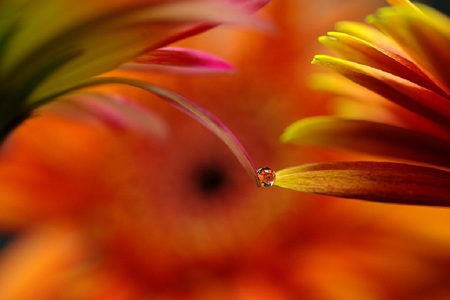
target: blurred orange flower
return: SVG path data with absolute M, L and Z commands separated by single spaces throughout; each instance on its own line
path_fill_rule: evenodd
M 448 297 L 449 235 L 439 229 L 448 225 L 448 212 L 434 209 L 402 208 L 359 202 L 325 201 L 286 190 L 256 189 L 232 154 L 200 125 L 181 114 L 149 99 L 153 97 L 127 88 L 120 89 L 120 94 L 141 100 L 133 103 L 116 95 L 115 88 L 109 87 L 98 92 L 66 95 L 62 101 L 46 106 L 14 132 L 4 145 L 0 163 L 0 195 L 0 220 L 1 228 L 16 233 L 17 237 L 5 248 L 0 257 L 0 299 L 316 299 L 435 299 Z M 238 66 L 239 74 L 211 78 L 171 77 L 134 74 L 138 78 L 174 89 L 212 111 L 227 123 L 257 163 L 277 167 L 318 158 L 317 154 L 278 144 L 278 136 L 285 126 L 299 118 L 326 109 L 317 103 L 298 107 L 297 99 L 313 97 L 302 82 L 311 69 L 303 63 L 316 49 L 313 41 L 318 34 L 346 13 L 351 16 L 368 12 L 370 8 L 356 0 L 348 12 L 348 0 L 335 0 L 330 2 L 283 0 L 273 2 L 266 12 L 280 30 L 271 36 L 239 31 L 216 30 L 185 44 L 208 48 Z

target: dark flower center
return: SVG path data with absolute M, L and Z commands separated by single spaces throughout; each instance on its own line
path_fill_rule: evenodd
M 211 196 L 214 194 L 220 193 L 227 185 L 229 180 L 227 172 L 217 165 L 209 165 L 203 167 L 198 170 L 195 176 L 195 183 L 196 187 L 200 192 L 202 194 L 206 196 Z

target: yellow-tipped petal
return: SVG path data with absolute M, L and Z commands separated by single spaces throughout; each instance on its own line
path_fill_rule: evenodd
M 277 171 L 277 179 L 275 185 L 284 188 L 305 192 L 348 198 L 360 199 L 381 202 L 417 205 L 440 206 L 450 206 L 450 184 L 450 172 L 432 168 L 404 164 L 384 162 L 329 162 L 327 163 L 318 163 L 289 168 Z
M 444 90 L 450 95 L 450 80 L 448 74 L 450 55 L 448 50 L 450 46 L 450 19 L 443 14 L 433 9 L 426 6 L 420 6 L 421 10 L 406 8 L 385 8 L 381 9 L 374 15 L 368 17 L 367 22 L 373 25 L 391 38 L 400 45 L 403 49 L 426 74 L 435 81 L 440 88 Z
M 360 120 L 355 120 L 343 119 L 335 117 L 311 117 L 294 123 L 287 128 L 281 137 L 284 142 L 300 144 L 342 148 L 366 153 L 375 155 L 388 156 L 402 160 L 404 159 L 419 162 L 433 164 L 443 167 L 450 167 L 450 146 L 446 141 L 435 138 L 426 134 L 411 130 L 386 124 Z
M 366 41 L 378 47 L 400 55 L 405 55 L 404 51 L 393 41 L 381 32 L 372 26 L 363 23 L 347 21 L 341 21 L 336 24 L 336 31 L 344 33 Z
M 402 78 L 372 67 L 324 55 L 316 55 L 312 63 L 321 65 L 329 68 L 345 76 L 351 80 L 381 95 L 387 99 L 416 113 L 448 127 L 450 127 L 450 107 L 447 99 L 436 93 Z
M 366 41 L 344 33 L 336 32 L 330 32 L 325 36 L 320 38 L 319 41 L 326 46 L 341 56 L 341 57 L 350 61 L 370 66 L 403 78 L 429 89 L 443 96 L 446 96 L 445 92 L 435 85 L 431 79 L 425 74 L 413 63 L 402 56 L 379 47 Z

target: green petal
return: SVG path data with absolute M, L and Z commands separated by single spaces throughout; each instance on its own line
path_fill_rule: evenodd
M 327 67 L 343 75 L 353 81 L 379 94 L 389 100 L 407 109 L 436 122 L 444 125 L 450 128 L 450 112 L 449 99 L 423 87 L 402 78 L 372 67 L 329 56 L 325 55 L 316 55 L 312 63 Z
M 450 206 L 450 172 L 432 168 L 404 164 L 383 162 L 329 162 L 323 163 L 310 164 L 281 170 L 277 172 L 277 178 L 275 184 L 280 187 L 308 193 L 313 193 L 341 197 L 367 200 L 379 202 L 434 206 Z
M 282 135 L 282 141 L 287 142 L 301 144 L 343 148 L 362 152 L 375 155 L 388 156 L 403 160 L 404 159 L 424 163 L 432 164 L 443 167 L 450 167 L 450 143 L 420 132 L 386 124 L 368 121 L 343 119 L 335 117 L 313 117 L 298 121 L 288 127 Z

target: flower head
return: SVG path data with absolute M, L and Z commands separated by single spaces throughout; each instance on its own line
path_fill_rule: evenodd
M 282 139 L 286 142 L 344 148 L 361 152 L 382 158 L 390 157 L 391 162 L 338 162 L 322 163 L 287 169 L 279 172 L 277 185 L 297 190 L 345 197 L 387 202 L 430 205 L 449 206 L 450 158 L 450 79 L 448 72 L 450 65 L 450 21 L 447 16 L 425 5 L 415 5 L 406 0 L 390 1 L 392 6 L 379 9 L 377 13 L 368 17 L 366 21 L 369 25 L 353 22 L 342 22 L 337 24 L 337 29 L 318 40 L 340 56 L 336 57 L 325 55 L 316 55 L 312 63 L 324 66 L 344 76 L 345 80 L 334 75 L 319 75 L 313 81 L 317 88 L 331 91 L 341 96 L 339 107 L 339 116 L 310 118 L 298 121 L 285 130 Z
M 149 100 L 153 96 L 125 87 L 127 98 L 144 97 L 142 106 L 114 94 L 111 86 L 107 91 L 70 94 L 38 111 L 39 117 L 32 118 L 11 135 L 1 152 L 0 185 L 0 198 L 0 227 L 18 230 L 16 238 L 0 254 L 0 299 L 68 298 L 75 299 L 339 299 L 408 299 L 425 295 L 446 297 L 448 293 L 448 233 L 440 230 L 448 225 L 448 214 L 421 208 L 412 221 L 404 211 L 413 212 L 416 207 L 379 206 L 369 203 L 319 200 L 286 190 L 272 189 L 258 190 L 247 180 L 235 158 L 200 125 L 176 111 Z M 274 37 L 239 31 L 239 46 L 231 49 L 240 71 L 233 77 L 197 78 L 182 76 L 158 76 L 158 85 L 169 87 L 215 111 L 230 125 L 256 160 L 274 166 L 312 159 L 294 147 L 278 145 L 279 131 L 306 112 L 293 100 L 312 92 L 298 87 L 285 78 L 303 78 L 308 65 L 300 68 L 294 63 L 304 61 L 310 50 L 304 36 L 313 39 L 340 9 L 320 10 L 311 17 L 310 11 L 319 7 L 315 1 L 282 0 L 273 2 L 274 18 L 282 28 Z M 230 44 L 225 36 L 211 32 L 199 39 L 207 44 Z M 309 22 L 320 19 L 318 26 L 298 26 L 298 22 Z M 272 173 L 266 168 L 262 178 L 270 182 Z M 364 6 L 368 3 L 354 0 L 353 4 Z M 163 53 L 145 59 L 159 59 Z M 342 5 L 342 12 L 348 13 L 347 6 Z M 159 114 L 149 113 L 148 106 Z M 338 0 L 344 5 L 350 0 Z

